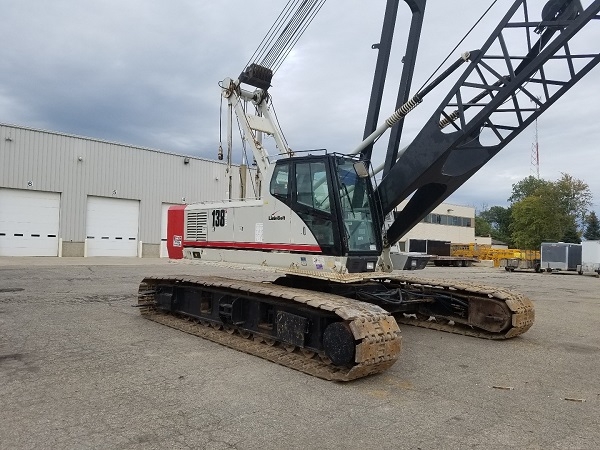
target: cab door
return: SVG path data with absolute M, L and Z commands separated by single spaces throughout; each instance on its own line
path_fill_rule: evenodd
M 332 178 L 329 158 L 320 158 L 318 159 L 306 159 L 294 161 L 293 171 L 291 207 L 301 220 L 296 223 L 292 223 L 293 234 L 312 235 L 321 249 L 323 255 L 342 256 L 342 248 L 336 213 L 338 208 L 332 187 Z

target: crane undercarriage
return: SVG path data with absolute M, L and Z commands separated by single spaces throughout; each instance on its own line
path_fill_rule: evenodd
M 281 277 L 273 282 L 240 281 L 217 277 L 203 277 L 145 278 L 140 285 L 138 303 L 143 316 L 154 321 L 327 380 L 346 381 L 385 371 L 395 363 L 401 350 L 401 337 L 397 322 L 488 339 L 506 339 L 520 335 L 530 328 L 534 320 L 533 303 L 515 292 L 470 284 L 388 275 L 377 278 L 365 273 L 362 281 L 356 281 L 357 274 L 353 274 L 353 281 L 347 283 L 292 275 Z

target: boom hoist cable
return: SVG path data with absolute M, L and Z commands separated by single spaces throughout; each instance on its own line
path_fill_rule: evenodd
M 499 0 L 494 0 L 486 10 L 482 14 L 479 18 L 471 27 L 453 48 L 448 54 L 445 58 L 433 72 L 429 78 L 425 81 L 421 87 L 418 92 L 425 88 L 425 87 L 431 80 L 435 75 L 454 53 L 458 48 L 470 35 L 479 24 L 486 16 Z
M 289 0 L 286 5 L 253 54 L 238 79 L 241 82 L 267 91 L 270 86 L 273 75 L 281 65 L 324 4 L 326 0 Z

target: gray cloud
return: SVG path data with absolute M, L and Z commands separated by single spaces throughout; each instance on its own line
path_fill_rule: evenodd
M 81 2 L 73 0 L 9 0 L 3 9 L 3 34 L 9 44 L 3 46 L 0 61 L 0 121 L 206 157 L 215 159 L 219 138 L 219 81 L 226 77 L 236 77 L 284 5 L 273 0 L 202 2 L 144 2 L 140 0 Z M 385 0 L 371 2 L 329 0 L 274 78 L 271 94 L 287 140 L 294 149 L 325 148 L 342 152 L 353 149 L 361 141 L 376 55 L 370 46 L 379 40 Z M 596 196 L 596 210 L 600 210 L 600 183 L 596 153 L 600 135 L 595 119 L 600 116 L 596 69 L 539 120 L 540 175 L 554 180 L 564 171 L 587 182 Z M 429 3 L 413 85 L 415 92 L 491 2 L 454 1 Z M 531 173 L 530 154 L 534 131 L 531 126 L 450 198 L 451 202 L 476 206 L 505 204 L 513 184 Z M 381 119 L 392 113 L 402 65 L 401 60 L 409 23 L 408 8 L 401 2 L 394 48 Z M 445 82 L 406 120 L 402 145 L 410 142 L 452 85 Z M 451 57 L 453 61 L 460 52 L 478 47 L 511 1 L 502 1 Z M 374 164 L 382 162 L 386 146 L 386 137 L 375 147 Z M 544 6 L 542 1 L 529 4 Z

